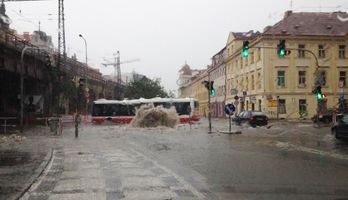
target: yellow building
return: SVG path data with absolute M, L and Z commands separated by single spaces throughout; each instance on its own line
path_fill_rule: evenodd
M 199 73 L 192 78 L 190 86 L 192 89 L 192 97 L 197 99 L 199 103 L 199 112 L 200 116 L 204 117 L 208 116 L 208 90 L 206 89 L 204 84 L 202 84 L 203 81 L 208 80 L 208 75 L 207 70 L 201 70 Z
M 283 19 L 274 25 L 266 28 L 262 34 L 254 33 L 230 33 L 226 46 L 228 51 L 227 66 L 227 92 L 226 102 L 235 102 L 234 96 L 243 97 L 239 99 L 239 109 L 260 110 L 264 112 L 271 118 L 277 118 L 297 119 L 301 116 L 309 118 L 316 114 L 317 104 L 317 100 L 312 91 L 317 85 L 321 85 L 323 93 L 327 96 L 326 103 L 328 108 L 337 107 L 339 97 L 343 94 L 347 97 L 348 91 L 346 80 L 348 69 L 347 49 L 348 39 L 348 23 L 341 19 L 347 18 L 348 14 L 343 12 L 327 13 L 294 13 L 287 11 Z M 286 48 L 292 49 L 291 54 L 283 57 L 279 57 L 277 51 L 277 46 L 280 40 L 285 40 Z M 241 57 L 242 45 L 246 39 L 250 42 L 249 56 L 245 58 Z M 345 84 L 341 89 L 339 86 L 340 79 Z M 317 66 L 315 56 L 318 58 L 319 67 Z M 314 56 L 309 52 L 303 50 L 308 50 L 314 53 Z
M 179 87 L 178 93 L 179 95 L 178 96 L 182 98 L 188 97 L 195 98 L 198 100 L 199 106 L 199 114 L 202 116 L 207 116 L 208 114 L 208 92 L 207 90 L 202 83 L 203 81 L 208 79 L 207 72 L 207 70 L 199 70 L 195 69 L 193 70 L 188 66 L 190 65 L 185 64 L 179 71 L 179 78 L 177 82 Z

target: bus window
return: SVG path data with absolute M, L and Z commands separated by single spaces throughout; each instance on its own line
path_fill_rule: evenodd
M 168 102 L 154 102 L 154 106 L 157 107 L 158 106 L 162 106 L 164 108 L 170 108 L 171 106 L 172 105 Z
M 190 103 L 188 102 L 175 102 L 173 103 L 176 109 L 178 115 L 190 115 Z
M 133 105 L 128 105 L 128 116 L 135 116 L 136 112 L 135 106 Z

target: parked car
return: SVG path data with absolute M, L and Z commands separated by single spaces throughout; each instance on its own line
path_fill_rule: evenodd
M 251 125 L 253 127 L 260 126 L 264 126 L 268 124 L 268 117 L 263 113 L 259 111 L 242 111 L 238 116 L 232 119 L 237 125 L 241 125 L 243 123 L 247 123 Z
M 340 115 L 339 114 L 336 118 L 336 122 L 333 125 L 331 129 L 332 134 L 334 135 L 336 139 L 348 139 L 348 113 L 344 113 Z

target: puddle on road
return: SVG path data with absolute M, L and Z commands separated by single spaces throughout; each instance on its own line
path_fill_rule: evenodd
M 31 156 L 29 152 L 8 151 L 1 151 L 0 154 L 0 166 L 9 166 L 22 165 L 30 161 L 31 160 Z

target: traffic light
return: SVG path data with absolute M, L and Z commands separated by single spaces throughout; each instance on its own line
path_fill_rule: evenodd
M 249 47 L 249 41 L 243 41 L 243 45 L 242 56 L 244 57 L 248 57 L 249 53 L 248 51 Z
M 203 84 L 204 82 L 205 86 L 212 96 L 216 95 L 215 94 L 215 90 L 213 86 L 214 81 L 204 81 Z
M 278 56 L 283 57 L 286 55 L 286 51 L 285 47 L 286 49 L 285 40 L 280 40 L 278 45 L 277 46 L 278 51 L 276 52 L 278 52 Z
M 323 100 L 325 96 L 325 94 L 324 96 L 321 90 L 321 86 L 318 86 L 311 92 L 316 95 L 317 100 Z

